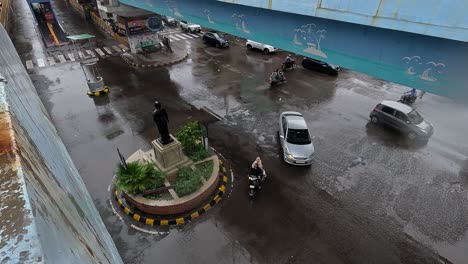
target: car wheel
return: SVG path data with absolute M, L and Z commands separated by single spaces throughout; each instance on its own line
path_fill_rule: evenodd
M 374 124 L 378 124 L 379 122 L 379 120 L 377 116 L 372 116 L 371 118 L 371 122 Z
M 412 132 L 408 133 L 407 137 L 408 135 L 408 139 L 413 140 L 417 139 L 416 138 L 416 134 Z
M 252 47 L 249 43 L 247 46 L 248 49 L 252 49 Z
M 270 53 L 269 49 L 266 48 L 263 50 L 264 54 L 269 54 Z
M 216 48 L 220 48 L 220 44 L 218 43 L 216 43 Z

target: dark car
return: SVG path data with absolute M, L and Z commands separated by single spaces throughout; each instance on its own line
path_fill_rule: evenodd
M 203 39 L 205 42 L 217 47 L 218 48 L 225 47 L 229 47 L 229 42 L 225 39 L 224 35 L 218 32 L 207 32 L 203 35 Z
M 302 64 L 303 67 L 310 70 L 313 70 L 331 75 L 336 76 L 341 68 L 339 66 L 331 65 L 325 62 L 309 58 L 308 59 L 307 57 L 303 59 Z
M 433 134 L 434 130 L 433 125 L 424 119 L 416 110 L 409 106 L 398 102 L 385 100 L 378 104 L 370 114 L 370 119 L 373 124 L 383 124 L 392 127 L 406 135 L 411 140 L 420 139 L 427 140 Z

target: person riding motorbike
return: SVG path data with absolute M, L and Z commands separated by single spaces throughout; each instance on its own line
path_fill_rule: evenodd
M 292 59 L 291 54 L 288 54 L 284 62 L 283 63 L 283 64 L 285 68 L 289 68 L 292 67 L 295 61 L 295 60 Z
M 411 95 L 409 96 L 416 97 L 417 96 L 417 92 L 415 88 L 412 89 L 412 90 L 405 93 L 407 95 Z
M 417 92 L 415 88 L 414 88 L 410 91 L 406 92 L 403 94 L 398 102 L 399 102 L 410 105 L 414 103 L 416 101 L 417 97 Z
M 280 69 L 275 69 L 272 73 L 270 77 L 270 82 L 272 83 L 281 82 L 285 80 L 283 73 L 280 71 L 278 70 Z
M 262 162 L 260 158 L 261 157 L 257 157 L 253 163 L 252 162 L 252 166 L 251 175 L 255 175 L 255 176 L 259 177 L 259 188 L 261 188 L 261 183 L 265 180 L 266 176 L 266 173 L 264 169 L 263 168 Z

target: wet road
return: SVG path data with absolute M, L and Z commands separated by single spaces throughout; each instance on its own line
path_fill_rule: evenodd
M 397 99 L 406 88 L 345 70 L 336 78 L 305 70 L 301 68 L 286 73 L 289 83 L 271 90 L 266 82 L 269 74 L 283 59 L 284 54 L 266 55 L 235 45 L 223 50 L 205 46 L 198 38 L 173 43 L 186 46 L 190 53 L 190 59 L 172 67 L 147 70 L 129 68 L 118 56 L 99 60 L 99 69 L 111 92 L 108 97 L 91 99 L 86 96 L 86 83 L 79 64 L 68 63 L 35 69 L 31 75 L 49 113 L 84 180 L 125 262 L 138 263 L 168 262 L 173 263 L 440 263 L 446 260 L 456 263 L 466 263 L 468 242 L 468 176 L 466 172 L 468 149 L 466 137 L 468 108 L 443 98 L 427 94 L 415 106 L 424 117 L 434 124 L 435 132 L 427 144 L 413 144 L 404 140 L 398 133 L 368 123 L 368 115 L 375 105 L 383 99 Z M 170 130 L 174 131 L 189 120 L 213 121 L 212 117 L 199 108 L 206 107 L 222 116 L 225 120 L 209 124 L 210 144 L 226 157 L 234 171 L 235 179 L 231 194 L 212 210 L 188 225 L 169 229 L 147 228 L 155 234 L 141 232 L 128 226 L 134 223 L 128 218 L 123 224 L 110 208 L 108 188 L 118 161 L 114 148 L 119 147 L 124 155 L 129 155 L 138 149 L 150 149 L 149 141 L 156 137 L 156 129 L 150 117 L 155 99 L 162 101 L 171 116 Z M 314 139 L 316 159 L 311 167 L 293 167 L 282 162 L 276 136 L 278 114 L 287 110 L 295 110 L 304 114 Z M 269 177 L 253 203 L 248 200 L 245 172 L 255 156 L 261 156 Z M 63 14 L 74 15 L 62 9 Z

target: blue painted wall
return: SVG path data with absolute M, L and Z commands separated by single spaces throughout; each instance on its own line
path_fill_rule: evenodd
M 322 60 L 386 80 L 444 96 L 468 98 L 468 74 L 465 74 L 464 66 L 468 55 L 468 43 L 403 32 L 289 13 L 235 4 L 229 4 L 214 0 L 201 0 L 197 1 L 183 0 L 120 0 L 123 3 L 200 24 L 204 26 L 239 36 L 270 44 L 289 51 Z
M 462 41 L 468 41 L 468 1 L 464 0 L 353 0 L 240 0 L 216 0 L 218 1 L 268 9 L 323 18 L 359 24 L 403 31 Z

